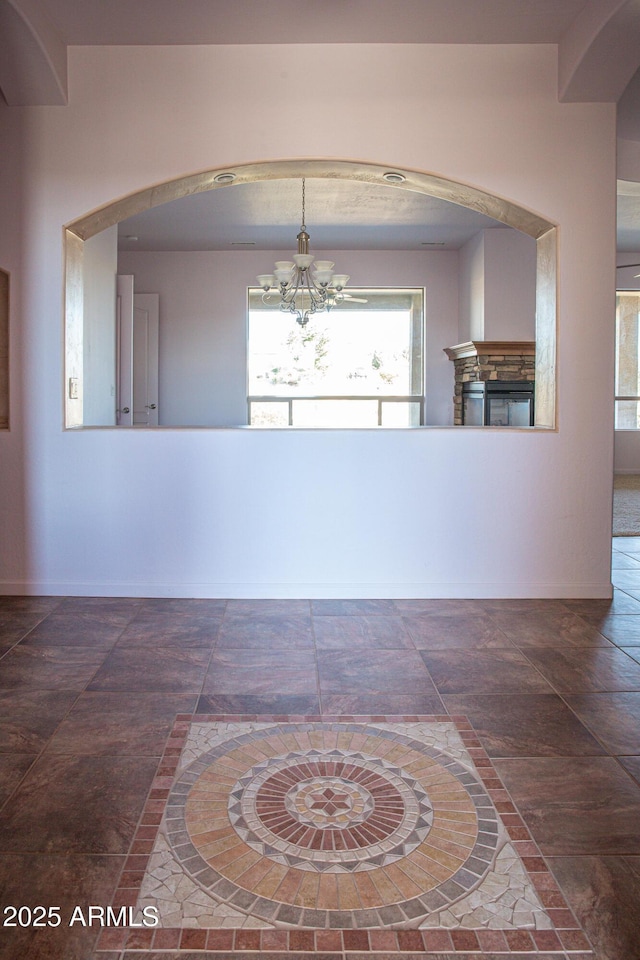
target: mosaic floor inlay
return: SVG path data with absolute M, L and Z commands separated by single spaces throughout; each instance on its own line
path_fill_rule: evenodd
M 509 953 L 526 949 L 589 957 L 589 945 L 468 722 L 463 717 L 401 718 L 265 719 L 179 717 L 147 805 L 149 823 L 139 827 L 120 887 L 120 901 L 138 908 L 155 907 L 162 929 L 143 932 L 129 945 L 121 931 L 105 931 L 100 950 L 169 945 L 173 930 L 175 948 L 238 949 L 249 941 L 255 949 L 268 950 L 269 937 L 309 930 L 315 948 L 321 949 L 322 934 L 340 933 L 342 950 L 351 932 L 368 930 L 367 951 L 386 930 L 385 949 L 406 949 L 406 931 L 421 931 L 412 949 L 450 951 L 475 949 Z

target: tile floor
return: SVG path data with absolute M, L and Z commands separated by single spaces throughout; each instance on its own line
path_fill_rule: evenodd
M 75 907 L 111 905 L 125 875 L 141 882 L 169 791 L 153 796 L 159 776 L 172 785 L 169 745 L 177 716 L 254 724 L 258 716 L 314 717 L 332 724 L 337 716 L 414 723 L 417 717 L 467 718 L 485 756 L 513 801 L 550 880 L 544 906 L 561 914 L 563 896 L 592 942 L 597 960 L 640 960 L 640 538 L 615 538 L 613 558 L 614 601 L 242 601 L 33 598 L 0 598 L 0 885 L 4 925 L 11 916 L 6 907 L 60 907 L 60 926 L 0 927 L 0 958 L 87 960 L 96 950 L 99 927 L 69 922 Z M 334 959 L 446 957 L 453 941 L 427 940 L 420 930 L 351 930 L 338 940 L 330 928 L 319 938 L 301 926 L 299 931 L 240 930 L 236 938 L 223 926 L 207 941 L 198 929 L 186 931 L 179 957 L 319 956 Z M 552 936 L 483 940 L 463 928 L 453 940 L 457 958 L 506 956 L 541 960 L 559 956 Z M 141 930 L 126 942 L 95 953 L 101 960 L 177 958 L 180 944 L 167 933 L 152 944 Z M 578 937 L 566 954 L 581 960 L 589 954 Z

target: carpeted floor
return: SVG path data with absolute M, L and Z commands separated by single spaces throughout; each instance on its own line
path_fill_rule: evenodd
M 626 475 L 616 475 L 614 479 L 613 536 L 640 536 L 640 474 L 628 474 Z

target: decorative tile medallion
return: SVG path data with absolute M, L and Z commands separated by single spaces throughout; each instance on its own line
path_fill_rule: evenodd
M 247 949 L 294 949 L 303 931 L 309 931 L 308 949 L 321 949 L 330 934 L 341 933 L 340 950 L 356 936 L 368 951 L 378 941 L 387 950 L 457 951 L 471 949 L 493 953 L 542 950 L 563 957 L 574 950 L 588 958 L 590 947 L 466 718 L 425 718 L 179 718 L 147 805 L 154 827 L 143 822 L 135 839 L 119 892 L 119 902 L 138 909 L 154 907 L 162 929 L 141 932 L 128 947 L 174 945 L 239 951 L 242 943 L 256 943 Z M 99 949 L 123 948 L 127 943 L 121 931 L 105 931 Z

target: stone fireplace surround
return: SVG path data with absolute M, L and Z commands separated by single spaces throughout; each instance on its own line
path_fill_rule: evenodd
M 463 402 L 462 393 L 464 383 L 501 380 L 510 381 L 535 381 L 535 341 L 469 341 L 443 349 L 445 353 L 454 363 L 454 425 L 462 425 Z

